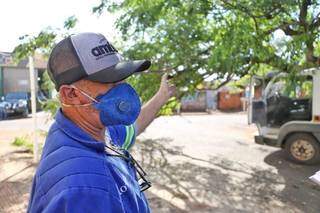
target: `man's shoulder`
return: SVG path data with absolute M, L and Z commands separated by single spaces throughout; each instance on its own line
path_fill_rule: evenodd
M 113 183 L 114 181 L 112 177 L 106 168 L 105 162 L 104 158 L 97 153 L 76 147 L 62 146 L 42 159 L 37 170 L 36 177 L 35 196 L 35 209 L 39 204 L 40 208 L 55 208 L 59 209 L 65 204 L 69 206 L 76 206 L 85 208 L 85 204 L 80 201 L 91 199 L 91 202 L 99 203 L 103 199 L 110 199 L 109 203 L 120 202 L 118 193 Z M 71 201 L 79 201 L 79 203 L 75 203 Z
M 36 179 L 37 177 L 37 184 L 42 194 L 50 198 L 59 192 L 69 188 L 81 188 L 86 187 L 99 189 L 100 190 L 109 191 L 106 185 L 106 181 L 112 181 L 110 175 L 108 175 L 103 157 L 97 153 L 77 147 L 63 146 L 52 152 L 42 159 L 37 170 Z
M 69 170 L 73 170 L 80 169 L 84 167 L 89 164 L 95 165 L 98 164 L 103 164 L 104 160 L 103 154 L 87 148 L 66 143 L 55 147 L 48 152 L 44 155 L 43 155 L 38 167 L 38 175 L 41 176 L 50 171 L 50 170 L 56 170 L 60 168 L 68 167 Z
M 59 128 L 53 125 L 48 134 L 42 157 L 36 172 L 37 186 L 40 190 L 42 195 L 50 196 L 50 194 L 54 194 L 67 188 L 88 187 L 95 188 L 108 191 L 105 186 L 106 181 L 111 180 L 111 178 L 106 169 L 104 156 L 104 152 L 98 152 L 83 145 L 67 135 Z
M 95 149 L 87 146 L 83 143 L 79 141 L 75 138 L 71 136 L 60 128 L 54 123 L 49 130 L 43 150 L 41 160 L 39 165 L 37 171 L 38 176 L 42 176 L 46 173 L 49 173 L 51 169 L 57 171 L 58 169 L 68 167 L 68 170 L 77 170 L 81 169 L 86 168 L 86 165 L 92 164 L 92 166 L 97 164 L 102 165 L 104 161 L 104 152 L 99 152 Z

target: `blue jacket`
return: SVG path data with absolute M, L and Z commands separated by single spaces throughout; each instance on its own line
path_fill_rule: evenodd
M 56 116 L 56 120 L 50 129 L 47 137 L 40 162 L 33 180 L 32 189 L 28 208 L 28 212 L 32 213 L 41 212 L 53 212 L 57 213 L 70 212 L 74 212 L 78 213 L 85 212 L 105 213 L 130 212 L 150 212 L 145 195 L 141 192 L 139 185 L 136 179 L 135 169 L 120 157 L 106 156 L 104 143 L 97 141 L 64 116 L 60 109 Z M 129 149 L 135 141 L 135 133 L 133 125 L 130 126 L 116 126 L 108 127 L 109 133 L 113 143 L 124 148 Z

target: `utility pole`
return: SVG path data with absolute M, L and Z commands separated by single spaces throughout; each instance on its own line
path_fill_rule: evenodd
M 35 72 L 34 68 L 33 57 L 31 56 L 29 56 L 29 70 L 30 82 L 31 100 L 32 117 L 33 121 L 33 154 L 34 158 L 33 159 L 36 164 L 39 160 L 38 142 L 37 133 L 37 126 L 36 107 L 36 91 Z

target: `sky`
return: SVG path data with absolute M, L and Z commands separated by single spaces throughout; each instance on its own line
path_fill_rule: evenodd
M 114 24 L 116 17 L 108 13 L 105 13 L 99 17 L 95 14 L 92 14 L 92 7 L 99 5 L 99 0 L 18 0 L 1 0 L 0 13 L 0 23 L 1 28 L 0 39 L 0 51 L 11 52 L 19 43 L 19 37 L 26 34 L 33 35 L 37 35 L 41 30 L 50 26 L 54 28 L 62 28 L 65 20 L 69 17 L 74 15 L 78 18 L 78 22 L 73 32 L 98 32 L 103 34 L 112 42 L 117 35 L 118 35 L 115 30 Z

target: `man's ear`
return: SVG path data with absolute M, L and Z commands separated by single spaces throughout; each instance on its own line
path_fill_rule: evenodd
M 80 104 L 79 96 L 79 92 L 74 88 L 68 85 L 62 85 L 59 90 L 60 99 L 62 103 L 69 104 Z

